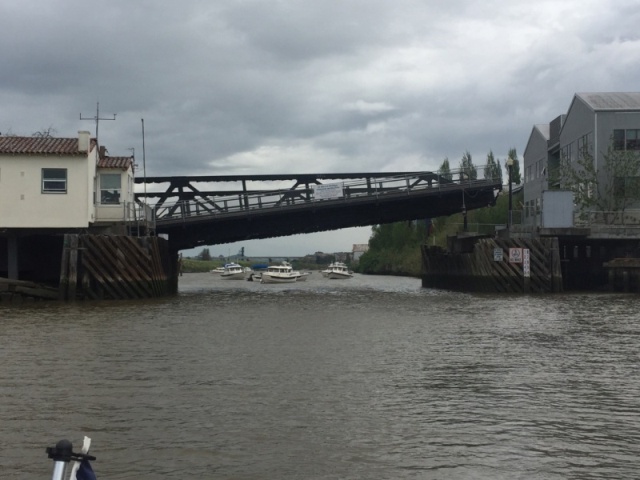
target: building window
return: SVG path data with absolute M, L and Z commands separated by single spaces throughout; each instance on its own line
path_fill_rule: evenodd
M 613 146 L 614 150 L 628 150 L 635 151 L 640 150 L 640 129 L 615 129 L 613 132 Z
M 624 144 L 625 146 L 624 137 L 624 130 L 620 129 L 615 129 L 613 132 L 613 149 L 616 150 L 624 150 Z
M 42 193 L 67 193 L 67 169 L 57 168 L 42 168 Z
M 633 177 L 615 177 L 613 180 L 613 192 L 615 197 L 617 198 L 640 199 L 640 177 Z
M 121 174 L 100 174 L 100 180 L 101 204 L 114 205 L 120 204 L 121 186 Z
M 625 131 L 625 144 L 626 150 L 640 150 L 640 130 L 636 129 L 630 129 Z
M 577 139 L 577 144 L 578 154 L 584 158 L 586 156 L 591 153 L 592 139 L 592 135 L 593 134 L 589 133 Z

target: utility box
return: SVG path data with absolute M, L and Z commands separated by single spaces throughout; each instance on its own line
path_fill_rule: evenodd
M 542 191 L 542 228 L 571 228 L 575 225 L 573 221 L 574 215 L 574 198 L 572 191 Z

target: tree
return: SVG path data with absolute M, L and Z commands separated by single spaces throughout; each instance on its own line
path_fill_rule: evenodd
M 452 176 L 449 162 L 448 157 L 445 157 L 438 171 L 438 172 L 441 176 L 442 177 L 448 180 L 452 180 Z
M 591 147 L 585 147 L 578 151 L 575 161 L 562 155 L 560 161 L 560 166 L 557 172 L 553 172 L 554 179 L 559 178 L 561 188 L 572 191 L 574 195 L 574 202 L 584 216 L 588 212 L 598 212 L 603 222 L 608 224 L 617 222 L 622 216 L 627 208 L 640 200 L 640 151 L 620 150 L 615 149 L 611 139 L 606 152 L 602 154 L 602 169 L 597 168 Z
M 210 252 L 208 248 L 204 248 L 200 253 L 198 256 L 199 259 L 203 261 L 210 261 L 212 258 Z
M 487 162 L 484 168 L 484 178 L 487 179 L 498 180 L 502 183 L 502 171 L 498 160 L 497 164 L 492 151 L 490 151 L 487 156 Z
M 460 164 L 461 175 L 464 174 L 466 180 L 477 180 L 477 170 L 472 161 L 472 157 L 469 151 L 466 151 L 463 155 Z
M 50 127 L 43 129 L 40 131 L 34 132 L 31 137 L 46 138 L 51 138 L 56 134 L 56 130 L 52 127 L 50 125 Z
M 513 183 L 518 184 L 522 184 L 519 162 L 516 150 L 515 148 L 509 149 L 508 158 L 513 160 L 512 170 L 511 175 L 511 179 Z

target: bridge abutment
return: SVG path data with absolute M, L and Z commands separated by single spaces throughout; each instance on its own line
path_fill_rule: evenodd
M 1 301 L 19 302 L 25 298 L 47 299 L 60 301 L 142 299 L 168 296 L 177 293 L 178 281 L 178 253 L 170 250 L 167 240 L 153 236 L 136 237 L 132 236 L 78 234 L 27 236 L 18 239 L 15 243 L 8 240 L 0 241 L 0 251 L 5 253 L 0 261 L 0 277 L 5 276 L 0 283 Z

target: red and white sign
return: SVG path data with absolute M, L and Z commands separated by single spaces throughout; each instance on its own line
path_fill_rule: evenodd
M 509 262 L 512 263 L 522 263 L 523 261 L 523 249 L 521 248 L 509 248 Z

